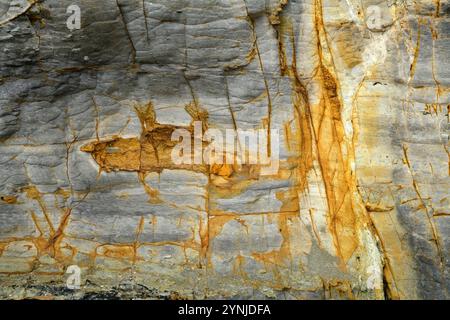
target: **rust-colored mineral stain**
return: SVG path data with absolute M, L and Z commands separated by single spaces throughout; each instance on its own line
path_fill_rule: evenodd
M 213 240 L 216 237 L 221 233 L 224 226 L 229 222 L 233 220 L 235 220 L 240 223 L 242 224 L 242 221 L 237 214 L 225 214 L 221 215 L 215 215 L 210 217 L 209 220 L 209 230 L 208 235 L 209 241 Z
M 81 148 L 82 151 L 91 153 L 96 162 L 99 164 L 104 171 L 109 172 L 114 171 L 119 169 L 123 171 L 139 171 L 140 167 L 140 161 L 141 145 L 138 138 L 134 138 L 126 139 L 117 137 L 108 141 L 98 142 L 86 145 Z
M 276 218 L 282 241 L 279 249 L 264 253 L 253 253 L 252 257 L 270 267 L 278 283 L 282 283 L 281 267 L 287 268 L 292 260 L 290 226 L 294 219 L 299 219 L 299 195 L 307 190 L 309 173 L 317 160 L 325 188 L 328 207 L 328 222 L 338 256 L 346 263 L 359 245 L 357 234 L 365 208 L 352 196 L 357 187 L 350 168 L 352 146 L 345 141 L 344 125 L 341 116 L 342 105 L 339 93 L 339 82 L 335 74 L 333 63 L 327 60 L 322 50 L 331 47 L 325 43 L 327 36 L 323 22 L 321 1 L 315 0 L 314 24 L 316 28 L 318 63 L 316 76 L 321 94 L 319 104 L 312 106 L 309 100 L 308 91 L 297 71 L 297 60 L 293 28 L 279 14 L 287 1 L 282 0 L 272 22 L 280 30 L 290 33 L 293 52 L 291 67 L 286 59 L 285 46 L 279 32 L 280 71 L 290 77 L 293 90 L 294 120 L 285 126 L 288 150 L 293 154 L 287 161 L 293 168 L 293 174 L 287 176 L 293 181 L 293 187 L 287 192 L 277 193 L 277 198 L 283 203 L 279 213 L 268 214 Z M 135 108 L 142 127 L 141 136 L 126 138 L 118 136 L 84 145 L 80 150 L 90 153 L 103 172 L 124 171 L 137 172 L 140 180 L 153 203 L 159 201 L 158 191 L 145 184 L 145 176 L 151 172 L 159 173 L 165 169 L 183 169 L 206 174 L 209 178 L 207 192 L 206 219 L 200 218 L 199 227 L 200 245 L 192 241 L 189 245 L 199 251 L 200 257 L 210 263 L 210 242 L 221 233 L 225 224 L 234 219 L 240 223 L 239 215 L 216 212 L 209 202 L 210 196 L 221 197 L 232 197 L 239 194 L 255 180 L 259 179 L 258 166 L 214 165 L 210 167 L 205 165 L 174 165 L 171 158 L 171 151 L 177 143 L 170 140 L 175 129 L 183 129 L 193 132 L 193 125 L 184 127 L 157 123 L 152 103 L 143 106 Z M 103 255 L 116 258 L 136 257 L 137 242 L 133 245 L 117 247 L 103 246 Z M 185 107 L 194 120 L 203 121 L 203 130 L 207 128 L 208 114 L 194 102 Z M 266 88 L 269 108 L 268 131 L 270 131 L 271 98 L 268 88 Z M 243 257 L 236 259 L 237 269 L 242 272 Z M 258 56 L 263 74 L 262 62 L 256 42 L 254 55 Z M 286 172 L 281 169 L 279 178 L 286 178 Z
M 135 247 L 132 245 L 124 244 L 126 245 L 117 245 L 105 244 L 107 245 L 102 245 L 97 248 L 96 255 L 99 256 L 99 255 L 111 258 L 129 260 L 134 260 L 135 258 Z
M 247 256 L 238 254 L 234 259 L 232 272 L 254 288 L 261 284 L 245 273 L 246 259 L 253 259 L 264 265 L 274 276 L 275 281 L 268 284 L 273 288 L 284 289 L 283 279 L 293 266 L 291 255 L 295 255 L 296 246 L 293 225 L 300 216 L 299 197 L 304 193 L 308 193 L 308 175 L 315 173 L 320 175 L 325 188 L 328 210 L 328 224 L 338 256 L 346 262 L 358 248 L 358 230 L 364 223 L 367 212 L 370 220 L 385 219 L 394 208 L 380 203 L 362 203 L 356 195 L 358 191 L 350 164 L 353 160 L 354 146 L 346 141 L 341 113 L 342 105 L 338 78 L 324 24 L 321 0 L 315 0 L 315 13 L 313 17 L 316 29 L 318 62 L 313 77 L 320 91 L 319 102 L 313 105 L 309 100 L 309 86 L 300 79 L 306 75 L 298 74 L 295 38 L 293 28 L 287 16 L 282 14 L 282 8 L 289 1 L 281 0 L 270 17 L 270 21 L 278 32 L 279 65 L 281 76 L 287 76 L 291 81 L 292 91 L 293 119 L 283 125 L 287 149 L 290 155 L 273 179 L 292 181 L 290 190 L 276 193 L 276 198 L 283 203 L 279 212 L 267 213 L 249 213 L 276 223 L 282 239 L 280 248 L 266 252 L 254 252 Z M 115 136 L 104 138 L 98 137 L 99 118 L 96 122 L 97 140 L 81 147 L 81 151 L 89 153 L 98 165 L 100 171 L 109 172 L 119 171 L 136 172 L 149 198 L 149 203 L 161 203 L 159 191 L 148 184 L 145 179 L 152 172 L 160 173 L 165 169 L 181 169 L 203 173 L 209 177 L 207 188 L 208 205 L 198 210 L 207 210 L 207 217 L 201 216 L 198 227 L 191 227 L 193 238 L 185 241 L 140 242 L 139 237 L 145 226 L 143 216 L 139 221 L 134 242 L 123 244 L 100 244 L 90 255 L 93 261 L 98 256 L 136 261 L 138 246 L 179 246 L 184 252 L 186 264 L 190 263 L 186 250 L 197 251 L 201 261 L 200 266 L 205 260 L 207 267 L 211 265 L 212 249 L 211 242 L 222 232 L 226 224 L 234 220 L 244 226 L 249 232 L 241 213 L 218 212 L 209 198 L 231 198 L 240 194 L 259 177 L 258 166 L 216 165 L 211 166 L 173 165 L 170 152 L 177 143 L 170 140 L 175 129 L 183 129 L 193 132 L 193 125 L 183 127 L 157 123 L 152 104 L 134 108 L 142 126 L 141 136 L 131 137 Z M 35 238 L 19 239 L 32 241 L 40 255 L 47 254 L 55 258 L 59 263 L 72 261 L 78 249 L 62 243 L 64 230 L 70 221 L 70 209 L 63 212 L 60 222 L 53 226 L 46 209 L 44 199 L 36 187 L 30 186 L 23 189 L 27 197 L 37 202 L 42 211 L 29 211 L 39 235 Z M 385 256 L 384 266 L 385 294 L 393 300 L 402 296 L 396 288 L 395 277 L 389 261 L 392 255 L 401 260 L 401 242 L 393 250 L 391 237 L 398 235 L 378 234 L 373 223 L 368 230 L 376 234 Z M 352 68 L 361 62 L 360 55 L 351 53 L 346 46 L 348 32 L 338 33 L 332 48 L 337 49 L 346 68 Z M 354 299 L 349 281 L 323 281 L 325 293 L 332 299 L 335 295 Z M 185 107 L 194 119 L 203 121 L 203 129 L 207 128 L 208 115 L 194 102 Z M 410 78 L 413 80 L 420 49 L 420 27 L 423 22 L 419 21 L 416 49 L 410 72 Z M 323 246 L 314 219 L 314 209 L 309 209 L 313 235 L 317 238 L 319 246 Z M 424 113 L 438 115 L 443 107 L 439 104 L 426 104 Z M 247 57 L 248 61 L 258 57 L 263 70 L 256 39 Z M 17 203 L 17 196 L 0 196 L 0 201 L 11 205 Z M 293 56 L 290 63 L 287 58 L 286 49 L 289 43 L 284 43 L 286 34 L 291 37 L 292 47 L 287 51 Z M 67 199 L 72 195 L 70 191 L 61 189 L 53 193 Z M 269 89 L 251 101 L 267 99 L 271 105 Z M 158 218 L 153 214 L 150 223 L 155 233 Z M 352 120 L 355 140 L 358 130 L 357 120 L 355 116 Z M 186 220 L 181 215 L 177 223 L 179 228 Z M 0 243 L 0 255 L 9 243 Z M 389 240 L 389 251 L 384 250 L 383 242 Z M 425 203 L 419 203 L 417 209 L 427 210 Z M 444 212 L 436 212 L 433 216 L 449 216 Z M 439 0 L 438 4 L 435 15 L 439 17 Z M 119 197 L 128 198 L 128 194 L 124 193 Z M 267 121 L 270 129 L 270 115 Z M 434 40 L 437 36 L 432 29 Z M 422 200 L 418 198 L 404 201 Z M 413 188 L 418 189 L 414 181 Z M 405 164 L 409 164 L 406 156 Z M 438 239 L 432 239 L 438 244 Z
M 67 263 L 71 261 L 76 251 L 76 249 L 68 245 L 61 246 L 61 243 L 64 237 L 64 231 L 69 223 L 72 209 L 70 208 L 61 209 L 62 213 L 57 227 L 53 224 L 44 201 L 43 196 L 36 186 L 31 185 L 24 187 L 21 191 L 30 199 L 34 200 L 38 203 L 43 215 L 43 219 L 47 225 L 48 229 L 47 235 L 35 211 L 31 210 L 30 212 L 31 218 L 39 234 L 40 235 L 34 238 L 26 239 L 32 241 L 36 248 L 39 256 L 47 254 L 61 263 Z M 59 189 L 53 195 L 60 195 L 64 197 L 68 197 L 67 191 Z M 69 249 L 72 253 L 69 257 L 61 249 Z
M 127 138 L 116 136 L 103 140 L 98 139 L 81 147 L 81 151 L 90 153 L 99 166 L 100 170 L 105 172 L 122 171 L 136 172 L 149 197 L 149 203 L 161 203 L 158 190 L 149 185 L 146 181 L 146 176 L 152 172 L 160 173 L 165 169 L 181 169 L 203 173 L 209 176 L 209 182 L 207 188 L 207 199 L 212 194 L 217 197 L 231 197 L 242 192 L 246 188 L 255 180 L 259 179 L 259 172 L 261 168 L 257 165 L 217 164 L 211 165 L 175 165 L 172 160 L 172 149 L 179 141 L 172 141 L 172 134 L 177 129 L 187 130 L 193 136 L 194 129 L 192 121 L 190 126 L 177 126 L 157 123 L 155 113 L 151 102 L 135 109 L 140 121 L 142 131 L 140 137 L 133 137 Z M 210 264 L 210 243 L 221 231 L 224 225 L 232 219 L 236 219 L 239 223 L 244 223 L 235 215 L 219 215 L 215 216 L 215 212 L 208 203 L 205 209 L 208 214 L 206 219 L 200 218 L 198 231 L 200 238 L 199 244 L 193 240 L 186 242 L 183 247 L 198 250 L 200 259 L 205 260 L 206 265 Z M 191 116 L 193 121 L 202 121 L 202 130 L 207 130 L 208 113 L 194 102 L 187 105 L 185 109 Z M 118 257 L 123 254 L 106 253 Z M 194 145 L 193 138 L 190 145 Z M 153 224 L 155 229 L 156 218 Z
M 322 97 L 319 106 L 311 109 L 311 121 L 317 148 L 318 158 L 325 187 L 329 212 L 328 220 L 337 253 L 345 262 L 352 256 L 359 244 L 357 231 L 367 219 L 367 213 L 362 203 L 352 195 L 356 193 L 356 182 L 351 170 L 350 163 L 351 158 L 354 153 L 353 146 L 346 141 L 344 127 L 341 117 L 342 105 L 339 90 L 339 83 L 334 73 L 334 62 L 330 51 L 327 59 L 323 48 L 330 50 L 323 20 L 322 0 L 315 0 L 315 10 L 314 21 L 316 28 L 317 50 L 319 59 L 318 72 L 318 77 L 320 81 Z
M 10 196 L 6 195 L 4 196 L 0 196 L 0 200 L 8 204 L 16 204 L 17 202 L 17 196 Z
M 350 70 L 363 62 L 362 52 L 361 48 L 358 48 L 358 45 L 360 45 L 363 39 L 355 39 L 355 35 L 358 35 L 357 29 L 358 27 L 353 23 L 342 23 L 339 27 L 339 31 L 337 34 L 337 39 L 333 40 L 336 44 L 337 48 L 339 52 L 339 56 L 343 61 L 346 68 Z
M 38 189 L 34 186 L 30 185 L 23 188 L 22 189 L 23 192 L 25 192 L 26 196 L 30 199 L 37 201 L 46 221 L 52 235 L 55 231 L 55 229 L 53 224 L 48 213 L 47 208 L 41 194 Z
M 341 105 L 338 94 L 337 83 L 335 79 L 326 67 L 321 65 L 323 98 L 321 105 L 321 112 L 313 114 L 313 118 L 319 156 L 319 161 L 325 186 L 330 214 L 329 220 L 336 247 L 340 255 L 345 261 L 349 259 L 358 245 L 357 235 L 356 216 L 354 210 L 352 194 L 350 189 L 351 185 L 348 160 L 344 156 L 342 150 L 344 142 L 344 129 L 340 114 L 341 114 Z
M 292 262 L 291 241 L 291 228 L 290 226 L 295 219 L 299 219 L 299 206 L 298 195 L 294 187 L 286 192 L 278 192 L 276 195 L 277 199 L 282 202 L 281 208 L 279 213 L 268 214 L 268 216 L 276 217 L 277 220 L 278 230 L 282 238 L 282 242 L 279 249 L 272 250 L 268 252 L 256 252 L 252 253 L 252 257 L 256 260 L 261 262 L 272 271 L 272 272 L 278 285 L 283 285 L 283 277 L 280 268 L 290 268 Z
M 210 173 L 213 174 L 223 177 L 230 178 L 235 171 L 236 171 L 234 166 L 230 164 L 214 164 L 211 166 Z
M 342 147 L 351 152 L 350 146 L 345 144 L 344 128 L 341 117 L 341 104 L 339 94 L 338 82 L 326 65 L 324 54 L 322 53 L 323 47 L 330 47 L 322 43 L 327 36 L 324 28 L 321 7 L 321 1 L 315 1 L 315 7 L 314 24 L 316 28 L 318 63 L 316 76 L 321 90 L 321 99 L 319 105 L 312 106 L 309 100 L 308 92 L 297 72 L 297 60 L 294 33 L 285 21 L 279 28 L 279 32 L 284 32 L 291 38 L 292 56 L 291 66 L 289 69 L 285 60 L 280 61 L 281 70 L 288 74 L 291 79 L 293 90 L 293 102 L 295 109 L 295 132 L 289 123 L 285 128 L 288 147 L 298 157 L 292 157 L 288 160 L 293 163 L 295 168 L 293 177 L 298 195 L 307 190 L 308 182 L 307 175 L 313 167 L 313 161 L 317 160 L 319 164 L 323 182 L 325 186 L 329 214 L 328 217 L 330 229 L 338 256 L 342 258 L 344 263 L 349 259 L 358 245 L 356 232 L 357 228 L 357 220 L 353 202 L 352 191 L 351 171 L 349 167 L 350 159 L 343 155 Z M 283 54 L 285 45 L 281 43 L 278 48 Z M 278 39 L 284 39 L 280 35 Z
M 392 206 L 385 206 L 381 204 L 377 203 L 366 203 L 365 207 L 368 212 L 388 212 L 393 210 L 395 208 Z

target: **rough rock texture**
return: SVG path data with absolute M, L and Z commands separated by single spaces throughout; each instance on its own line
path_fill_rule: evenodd
M 449 252 L 450 244 L 448 117 L 450 98 L 450 2 L 443 0 L 213 0 L 0 0 L 0 298 L 50 297 L 69 298 L 170 298 L 391 299 L 450 298 Z M 202 120 L 209 128 L 280 129 L 280 170 L 276 176 L 259 176 L 255 167 L 176 167 L 165 157 L 173 127 L 189 127 L 193 119 Z M 73 292 L 65 288 L 67 266 L 78 265 L 82 271 L 82 288 Z M 66 8 L 73 3 L 81 8 L 81 30 L 68 30 Z M 367 22 L 372 4 L 381 9 L 383 23 L 374 29 Z M 151 147 L 156 140 L 162 160 L 136 156 Z

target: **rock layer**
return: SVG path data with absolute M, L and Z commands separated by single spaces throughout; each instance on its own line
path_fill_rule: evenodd
M 362 299 L 426 299 L 449 298 L 449 176 L 448 125 L 450 74 L 447 67 L 450 43 L 447 39 L 450 9 L 448 1 L 231 0 L 141 1 L 136 0 L 12 1 L 0 0 L 0 277 L 2 299 L 50 296 L 61 298 L 197 298 Z M 177 127 L 192 131 L 193 121 L 201 121 L 203 128 L 279 131 L 280 167 L 276 175 L 262 176 L 258 165 L 176 165 L 170 160 L 171 134 Z M 73 291 L 66 289 L 66 268 L 72 264 L 81 267 L 82 289 Z M 68 7 L 75 4 L 81 8 L 81 30 L 67 29 Z

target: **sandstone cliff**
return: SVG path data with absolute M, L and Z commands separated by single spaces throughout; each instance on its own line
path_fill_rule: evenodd
M 441 0 L 95 0 L 0 0 L 0 298 L 53 296 L 61 298 L 119 297 L 160 298 L 394 299 L 448 299 L 450 286 L 449 153 L 448 141 L 450 92 L 450 2 Z M 178 166 L 171 163 L 167 151 L 171 147 L 170 134 L 177 127 L 189 128 L 196 119 L 209 128 L 279 130 L 280 167 L 276 175 L 259 175 L 256 166 Z M 81 290 L 67 290 L 65 269 L 72 264 L 81 267 Z M 81 29 L 68 29 L 69 5 L 81 8 Z

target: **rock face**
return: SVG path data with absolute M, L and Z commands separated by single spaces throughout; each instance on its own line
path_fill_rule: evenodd
M 448 141 L 450 90 L 450 2 L 443 0 L 345 0 L 42 0 L 0 0 L 0 298 L 55 296 L 59 298 L 133 297 L 144 298 L 412 299 L 448 299 L 450 286 L 449 153 Z M 279 171 L 273 175 L 260 175 L 256 165 L 193 166 L 173 164 L 168 154 L 174 143 L 169 139 L 176 128 L 192 129 L 193 120 L 201 121 L 204 128 L 279 131 Z M 66 289 L 66 269 L 73 264 L 81 269 L 81 289 Z M 81 28 L 68 28 L 71 17 L 70 4 L 80 7 Z

